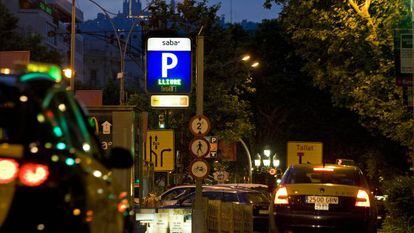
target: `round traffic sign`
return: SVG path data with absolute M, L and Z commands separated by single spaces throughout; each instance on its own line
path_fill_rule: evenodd
M 202 115 L 198 115 L 196 116 L 195 116 L 190 119 L 189 128 L 192 134 L 196 136 L 204 136 L 208 134 L 211 128 L 211 124 L 209 120 L 206 116 Z
M 206 156 L 210 151 L 210 143 L 204 138 L 195 138 L 190 142 L 189 147 L 191 153 L 198 158 L 202 158 Z
M 275 168 L 270 168 L 268 172 L 269 172 L 269 174 L 273 176 L 274 175 L 276 175 L 277 171 Z
M 207 162 L 203 160 L 194 160 L 190 166 L 190 169 L 191 175 L 197 178 L 201 179 L 205 177 L 209 174 L 209 170 L 210 170 L 209 166 Z

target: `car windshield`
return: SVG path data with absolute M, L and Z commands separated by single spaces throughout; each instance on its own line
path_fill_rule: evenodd
M 191 190 L 195 190 L 195 188 L 176 188 L 178 189 L 174 189 L 169 192 L 165 194 L 160 198 L 163 200 L 175 200 L 179 199 L 182 195 L 186 193 L 191 192 Z
M 296 168 L 290 169 L 286 176 L 284 183 L 293 184 L 311 184 L 326 183 L 346 185 L 359 186 L 365 186 L 365 183 L 361 173 L 356 170 L 352 169 L 337 169 L 315 170 L 312 168 Z

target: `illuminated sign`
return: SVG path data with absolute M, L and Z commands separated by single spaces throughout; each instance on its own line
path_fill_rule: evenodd
M 146 88 L 148 93 L 155 94 L 186 94 L 191 92 L 191 40 L 188 38 L 149 38 L 147 41 L 146 64 Z
M 185 108 L 189 107 L 189 96 L 183 95 L 152 95 L 151 98 L 151 107 L 166 108 Z

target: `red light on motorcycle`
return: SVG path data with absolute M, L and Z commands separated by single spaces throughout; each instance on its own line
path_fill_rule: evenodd
M 15 160 L 11 159 L 0 159 L 0 184 L 6 184 L 11 182 L 14 181 L 17 176 L 19 168 L 18 169 L 19 165 Z
M 274 204 L 281 205 L 289 204 L 288 199 L 288 195 L 286 187 L 280 187 L 277 191 L 275 197 Z
M 359 190 L 358 192 L 356 201 L 355 206 L 360 207 L 370 207 L 370 203 L 369 196 L 367 192 L 363 190 Z
M 20 180 L 24 185 L 29 186 L 37 186 L 45 182 L 47 179 L 49 175 L 49 169 L 47 166 L 39 164 L 28 163 L 23 165 L 20 170 L 19 175 Z

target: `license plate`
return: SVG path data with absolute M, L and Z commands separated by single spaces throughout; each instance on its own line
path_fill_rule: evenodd
M 329 205 L 332 204 L 338 204 L 338 197 L 320 196 L 307 196 L 306 198 L 306 202 L 311 204 L 315 204 L 315 210 L 329 210 Z
M 269 211 L 267 210 L 259 210 L 259 214 L 269 214 Z
M 329 210 L 329 204 L 327 204 L 315 203 L 315 210 Z

